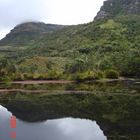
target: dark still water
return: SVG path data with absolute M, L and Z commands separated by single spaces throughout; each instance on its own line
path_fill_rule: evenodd
M 95 121 L 88 120 L 84 119 L 64 118 L 60 119 L 48 120 L 41 122 L 33 122 L 31 123 L 22 121 L 19 119 L 17 119 L 17 128 L 14 130 L 11 129 L 13 128 L 10 128 L 9 120 L 12 115 L 12 113 L 10 112 L 5 108 L 1 106 L 0 107 L 0 140 L 11 140 L 10 133 L 13 131 L 15 131 L 17 135 L 17 138 L 15 139 L 22 140 L 107 140 L 102 131 Z
M 126 81 L 124 82 L 96 83 L 82 83 L 54 84 L 0 84 L 0 140 L 11 140 L 11 133 L 16 132 L 16 140 L 140 140 L 140 81 Z M 10 128 L 10 118 L 12 115 L 16 116 L 17 124 L 16 128 Z

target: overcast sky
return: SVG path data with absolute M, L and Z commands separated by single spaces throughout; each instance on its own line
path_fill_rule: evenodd
M 104 0 L 0 0 L 0 38 L 2 38 L 15 26 L 23 22 L 34 21 L 41 21 L 46 23 L 61 24 L 66 25 L 77 24 L 86 23 L 92 21 L 96 15 L 102 5 Z

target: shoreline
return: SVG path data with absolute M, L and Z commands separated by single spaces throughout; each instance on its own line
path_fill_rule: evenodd
M 63 84 L 72 83 L 75 81 L 65 80 L 27 80 L 23 81 L 13 81 L 8 83 L 17 84 Z
M 84 81 L 80 82 L 67 80 L 33 80 L 17 81 L 11 81 L 7 83 L 5 82 L 0 82 L 0 84 L 11 84 L 15 85 L 13 84 L 25 85 L 29 85 L 46 84 L 89 84 L 93 83 L 91 84 L 104 83 L 112 83 L 116 84 L 118 82 L 125 82 L 130 84 L 132 83 L 136 84 L 140 84 L 140 79 L 130 78 L 124 78 L 120 77 L 119 79 L 104 79 L 88 81 Z M 20 92 L 25 93 L 23 92 L 30 93 L 38 93 L 43 92 L 41 93 L 56 92 L 54 93 L 58 94 L 58 91 L 61 92 L 58 90 L 49 90 L 45 89 L 41 90 L 37 89 L 38 90 L 34 89 L 26 89 L 22 88 L 24 89 L 16 88 L 0 88 L 0 95 L 1 93 L 12 92 Z M 65 93 L 69 93 L 73 92 L 78 94 L 79 93 L 85 93 L 85 91 L 83 90 L 65 90 L 64 89 Z M 60 91 L 63 92 L 63 91 L 64 90 Z M 90 92 L 92 91 L 87 91 Z
M 14 84 L 62 84 L 77 83 L 89 83 L 104 82 L 115 82 L 119 81 L 117 82 L 121 81 L 119 82 L 124 81 L 136 81 L 140 82 L 140 79 L 136 78 L 138 79 L 134 78 L 127 78 L 121 77 L 117 79 L 101 79 L 97 80 L 85 81 L 81 81 L 67 80 L 26 80 L 22 81 L 18 80 L 16 81 L 0 82 L 0 84 L 7 84 L 5 83 Z

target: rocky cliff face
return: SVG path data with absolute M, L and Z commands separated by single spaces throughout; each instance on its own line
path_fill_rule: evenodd
M 119 15 L 127 15 L 134 14 L 139 15 L 140 13 L 140 0 L 109 0 L 105 1 L 103 5 L 95 18 L 95 20 L 103 19 L 105 18 L 109 18 Z

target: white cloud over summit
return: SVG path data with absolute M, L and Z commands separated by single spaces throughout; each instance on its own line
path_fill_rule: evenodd
M 103 3 L 104 0 L 0 0 L 0 38 L 1 38 L 12 28 L 18 24 L 23 22 L 34 21 L 41 21 L 46 23 L 61 24 L 66 24 L 68 25 L 73 24 L 77 24 L 86 23 L 92 21 L 93 19 L 96 15 L 100 8 Z

